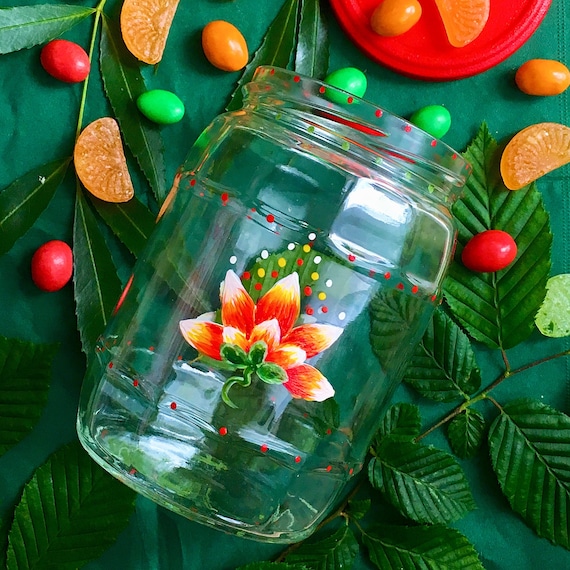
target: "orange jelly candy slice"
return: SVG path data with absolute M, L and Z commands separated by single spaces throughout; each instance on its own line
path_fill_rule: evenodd
M 115 119 L 106 116 L 91 123 L 81 132 L 76 142 L 74 150 L 74 164 L 77 175 L 85 188 L 98 198 L 105 201 L 117 203 L 129 201 L 134 196 L 134 189 L 128 169 L 121 140 L 119 127 Z
M 490 6 L 490 0 L 435 0 L 439 12 L 443 22 L 448 39 L 451 45 L 455 47 L 463 47 L 470 43 L 478 37 L 486 25 L 489 16 Z
M 570 162 L 570 127 L 556 123 L 545 122 L 529 126 L 519 132 L 509 141 L 502 154 L 500 166 L 501 176 L 506 187 L 511 190 L 517 190 L 529 184 L 544 175 Z
M 162 58 L 171 25 L 178 6 L 179 0 L 124 0 L 120 16 L 120 22 L 122 37 L 129 51 L 139 60 L 148 64 L 157 64 Z

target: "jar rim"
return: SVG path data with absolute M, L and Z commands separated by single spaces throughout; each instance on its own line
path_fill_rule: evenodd
M 276 90 L 280 98 L 288 102 L 310 108 L 312 113 L 322 119 L 331 121 L 351 130 L 351 136 L 370 149 L 381 149 L 383 153 L 407 162 L 419 162 L 430 165 L 433 169 L 441 172 L 444 177 L 453 179 L 456 186 L 463 186 L 471 171 L 471 165 L 453 148 L 404 119 L 377 105 L 317 79 L 275 66 L 258 66 L 251 81 L 245 87 L 248 99 L 271 94 L 274 98 Z

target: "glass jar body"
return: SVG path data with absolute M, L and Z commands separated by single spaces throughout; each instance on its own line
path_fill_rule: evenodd
M 167 207 L 135 269 L 115 315 L 100 340 L 87 372 L 78 417 L 78 436 L 91 455 L 112 474 L 146 496 L 184 516 L 247 537 L 276 542 L 295 542 L 310 534 L 349 481 L 362 467 L 370 440 L 437 303 L 440 284 L 452 254 L 454 231 L 447 208 L 411 176 L 362 160 L 362 148 L 349 153 L 343 140 L 332 143 L 302 106 L 292 105 L 289 116 L 275 117 L 281 98 L 255 101 L 255 89 L 245 110 L 217 117 L 197 141 L 176 178 Z M 333 127 L 351 136 L 355 126 L 332 121 Z M 365 137 L 359 130 L 349 144 Z M 323 118 L 326 131 L 332 120 Z

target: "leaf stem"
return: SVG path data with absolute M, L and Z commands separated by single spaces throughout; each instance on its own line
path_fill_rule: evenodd
M 506 370 L 500 375 L 490 384 L 474 397 L 462 403 L 452 410 L 440 420 L 413 440 L 418 442 L 437 429 L 448 422 L 456 416 L 472 405 L 484 399 L 489 399 L 498 409 L 502 409 L 500 405 L 492 398 L 487 394 L 501 384 L 506 379 L 547 362 L 570 355 L 570 349 L 551 355 L 524 365 L 516 369 L 511 369 L 506 358 L 506 354 L 502 351 L 506 366 Z
M 95 9 L 95 17 L 92 30 L 89 48 L 88 56 L 90 64 L 92 64 L 95 44 L 101 18 L 103 14 L 102 10 L 107 0 L 100 0 Z M 77 140 L 82 128 L 88 88 L 90 73 L 83 82 L 83 86 L 78 115 L 78 119 L 76 129 L 75 140 Z

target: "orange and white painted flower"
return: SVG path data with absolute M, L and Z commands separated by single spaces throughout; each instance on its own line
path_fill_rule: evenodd
M 247 355 L 253 346 L 257 352 L 260 345 L 266 348 L 262 363 L 280 367 L 286 375 L 282 384 L 294 397 L 312 401 L 322 401 L 334 396 L 334 389 L 325 376 L 306 361 L 327 349 L 339 338 L 343 329 L 334 325 L 311 323 L 294 326 L 300 314 L 300 290 L 298 273 L 293 273 L 276 282 L 270 290 L 260 298 L 256 304 L 245 289 L 236 273 L 229 269 L 220 288 L 221 310 L 221 323 L 214 322 L 215 313 L 206 313 L 196 318 L 180 321 L 180 330 L 186 341 L 200 353 L 214 360 L 223 361 L 223 347 L 230 346 Z

